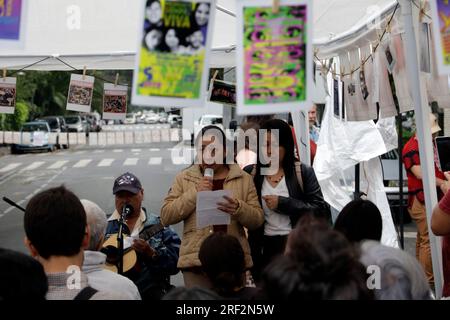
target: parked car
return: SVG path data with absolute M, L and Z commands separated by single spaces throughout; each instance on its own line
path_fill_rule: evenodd
M 167 122 L 171 127 L 172 128 L 177 128 L 181 126 L 182 122 L 182 120 L 181 116 L 177 115 L 169 115 L 167 121 Z
M 202 115 L 199 120 L 194 123 L 194 136 L 193 138 L 195 139 L 202 128 L 207 126 L 210 125 L 214 125 L 218 127 L 223 130 L 224 130 L 223 123 L 223 117 L 220 115 Z
M 102 128 L 101 129 L 102 124 L 101 123 L 101 119 L 100 115 L 96 112 L 85 115 L 89 124 L 89 128 L 90 132 L 100 132 Z
M 11 145 L 11 153 L 31 152 L 36 151 L 46 151 L 51 152 L 55 149 L 55 145 L 49 143 L 49 135 L 51 131 L 50 127 L 47 121 L 35 121 L 31 122 L 28 122 L 23 125 L 20 131 L 20 143 Z M 29 140 L 25 139 L 25 135 L 29 135 Z
M 155 124 L 159 122 L 159 118 L 158 115 L 154 114 L 150 114 L 146 116 L 145 120 L 145 124 Z
M 50 127 L 50 131 L 54 133 L 57 133 L 58 135 L 56 139 L 56 146 L 58 149 L 62 148 L 66 149 L 69 148 L 69 144 L 60 145 L 59 140 L 59 134 L 65 132 L 66 132 L 67 128 L 66 129 L 66 124 L 63 117 L 61 116 L 47 116 L 36 120 L 39 121 L 46 121 Z
M 167 113 L 163 112 L 162 112 L 158 114 L 159 119 L 159 123 L 167 123 L 168 119 L 168 117 Z
M 128 115 L 127 113 L 124 123 L 127 124 L 136 124 L 137 122 L 136 115 L 131 113 L 129 113 Z
M 86 127 L 85 126 L 82 121 L 81 116 L 75 115 L 71 116 L 66 116 L 65 119 L 68 128 L 68 132 L 85 132 Z

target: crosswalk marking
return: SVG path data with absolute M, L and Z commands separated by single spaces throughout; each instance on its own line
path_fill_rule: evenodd
M 149 151 L 153 152 L 157 152 L 161 150 L 158 148 L 150 148 Z
M 121 149 L 114 149 L 113 152 L 116 153 L 120 153 L 124 151 Z
M 84 159 L 79 161 L 72 167 L 75 168 L 82 168 L 87 166 L 92 160 L 90 159 Z
M 132 166 L 137 165 L 137 163 L 139 159 L 137 158 L 127 158 L 123 164 L 125 166 Z
M 80 151 L 77 151 L 72 154 L 77 155 L 78 155 L 86 153 L 86 151 L 84 150 Z
M 34 162 L 22 170 L 33 170 L 38 168 L 44 164 L 46 162 L 39 161 L 35 161 L 37 162 Z
M 12 163 L 0 169 L 0 173 L 6 172 L 12 170 L 13 170 L 21 165 L 21 163 Z
M 48 169 L 58 169 L 62 168 L 65 164 L 69 162 L 70 161 L 64 160 L 60 160 L 62 161 L 56 161 L 55 163 L 48 167 Z
M 131 149 L 131 152 L 136 153 L 142 152 L 141 151 L 141 149 Z
M 106 151 L 104 150 L 95 150 L 93 153 L 98 154 L 103 153 Z
M 114 159 L 104 159 L 96 166 L 101 167 L 107 167 L 111 166 L 111 164 L 116 160 Z
M 148 164 L 151 165 L 160 165 L 162 162 L 162 158 L 160 157 L 154 157 L 150 158 L 150 159 Z

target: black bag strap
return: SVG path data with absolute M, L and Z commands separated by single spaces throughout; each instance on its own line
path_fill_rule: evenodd
M 99 291 L 89 286 L 88 286 L 84 288 L 75 296 L 76 297 L 72 300 L 90 300 L 91 297 Z

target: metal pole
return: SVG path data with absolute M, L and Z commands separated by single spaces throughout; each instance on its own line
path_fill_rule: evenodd
M 399 162 L 399 214 L 400 236 L 400 245 L 403 250 L 404 248 L 404 234 L 403 199 L 403 167 L 402 156 L 403 142 L 402 137 L 403 133 L 402 118 L 402 114 L 397 115 L 398 123 L 398 140 Z
M 354 200 L 360 199 L 361 195 L 360 190 L 360 163 L 359 163 L 355 165 L 355 187 L 354 196 Z
M 430 109 L 425 94 L 421 89 L 425 87 L 421 83 L 418 59 L 418 55 L 415 32 L 413 24 L 412 7 L 412 0 L 400 0 L 402 16 L 403 16 L 405 35 L 405 43 L 406 65 L 409 83 L 411 87 L 417 127 L 417 135 L 419 142 L 419 149 L 422 173 L 422 179 L 425 196 L 426 212 L 434 276 L 435 294 L 437 299 L 441 299 L 443 282 L 442 269 L 442 256 L 440 239 L 435 236 L 431 230 L 431 221 L 432 211 L 437 202 L 436 179 L 434 169 L 434 156 L 429 118 Z

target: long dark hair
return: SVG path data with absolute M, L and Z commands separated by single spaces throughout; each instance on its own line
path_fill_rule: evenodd
M 278 143 L 280 147 L 284 147 L 285 151 L 284 159 L 280 162 L 280 166 L 284 169 L 285 175 L 289 175 L 293 168 L 295 164 L 294 141 L 291 127 L 284 121 L 279 119 L 272 119 L 263 123 L 260 130 L 266 130 L 267 134 L 274 130 L 278 130 Z M 257 175 L 260 175 L 260 170 L 264 165 L 261 163 L 260 152 L 258 152 Z M 258 145 L 260 149 L 265 142 L 260 138 L 262 138 L 260 134 L 258 138 L 259 142 Z

